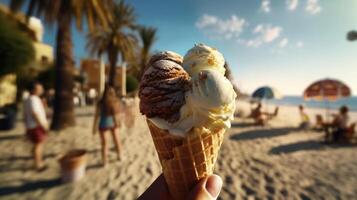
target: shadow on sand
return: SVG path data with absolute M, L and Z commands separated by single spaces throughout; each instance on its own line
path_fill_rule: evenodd
M 57 186 L 61 184 L 61 179 L 59 178 L 55 178 L 57 179 L 41 180 L 37 181 L 27 182 L 22 185 L 18 186 L 10 186 L 0 187 L 0 196 L 10 195 L 16 193 L 23 193 L 39 189 L 48 189 Z
M 20 160 L 25 161 L 33 159 L 33 157 L 31 156 L 21 156 L 13 155 L 15 156 L 5 157 L 0 158 L 0 161 L 3 162 L 13 162 L 20 161 L 22 161 Z M 53 158 L 57 156 L 56 154 L 46 154 L 45 156 L 44 154 L 44 159 L 46 159 Z
M 303 141 L 299 142 L 290 144 L 283 145 L 276 147 L 272 148 L 269 152 L 269 154 L 279 154 L 284 153 L 288 154 L 289 153 L 293 153 L 299 151 L 305 151 L 318 150 L 322 150 L 328 148 L 339 148 L 348 147 L 352 147 L 355 145 L 349 144 L 325 144 L 318 141 Z
M 233 122 L 231 125 L 232 128 L 240 128 L 253 127 L 258 125 L 253 122 Z
M 98 169 L 103 167 L 103 164 L 102 163 L 98 163 L 96 164 L 88 165 L 86 168 L 86 170 L 93 170 Z
M 288 127 L 284 127 L 282 128 L 266 129 L 256 130 L 252 130 L 238 133 L 231 136 L 230 135 L 230 139 L 235 140 L 252 140 L 260 138 L 269 138 L 276 137 L 284 135 L 289 134 L 289 133 L 297 130 L 297 128 Z
M 7 140 L 14 140 L 21 139 L 25 139 L 25 135 L 21 134 L 23 135 L 12 135 L 4 136 L 0 136 L 0 141 Z

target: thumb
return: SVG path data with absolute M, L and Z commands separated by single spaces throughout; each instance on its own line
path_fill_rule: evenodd
M 222 187 L 222 179 L 217 175 L 211 175 L 201 180 L 194 188 L 189 194 L 188 199 L 191 200 L 213 200 L 217 199 L 218 196 Z

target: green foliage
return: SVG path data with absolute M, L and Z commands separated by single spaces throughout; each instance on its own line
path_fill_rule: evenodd
M 133 76 L 131 75 L 127 75 L 126 82 L 126 92 L 129 93 L 134 91 L 137 90 L 139 83 L 137 79 Z
M 54 88 L 55 82 L 55 68 L 52 66 L 50 66 L 47 70 L 40 72 L 37 77 L 37 80 L 42 83 L 45 88 L 47 89 Z
M 31 39 L 20 31 L 4 14 L 0 13 L 0 75 L 11 73 L 17 73 L 20 69 L 28 64 L 33 60 L 35 56 L 35 51 Z

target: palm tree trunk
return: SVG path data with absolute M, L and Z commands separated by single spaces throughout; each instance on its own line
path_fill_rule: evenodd
M 74 64 L 72 50 L 71 27 L 71 18 L 68 12 L 65 8 L 61 8 L 62 12 L 61 11 L 62 15 L 59 20 L 58 25 L 57 35 L 56 42 L 56 70 L 55 91 L 54 110 L 53 119 L 52 123 L 51 128 L 55 130 L 62 129 L 66 127 L 75 125 L 75 121 L 73 99 L 73 76 Z
M 110 64 L 109 79 L 109 85 L 115 88 L 116 88 L 116 65 L 118 57 L 118 55 L 116 51 L 115 52 L 114 48 L 111 48 L 111 49 L 108 54 L 108 59 Z
M 147 67 L 148 58 L 148 54 L 149 54 L 148 50 L 144 49 L 143 49 L 141 53 L 141 60 L 140 64 L 139 71 L 136 78 L 140 81 L 142 77 L 143 74 L 148 66 Z

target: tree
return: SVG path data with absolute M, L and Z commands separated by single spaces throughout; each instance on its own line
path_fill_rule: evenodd
M 152 27 L 140 27 L 139 30 L 139 34 L 141 41 L 142 44 L 140 56 L 141 61 L 140 62 L 139 71 L 136 77 L 139 81 L 146 67 L 148 61 L 150 57 L 150 52 L 152 47 L 154 43 L 157 39 L 156 35 L 157 31 L 157 29 Z
M 45 89 L 49 89 L 54 87 L 55 83 L 55 72 L 56 72 L 54 67 L 52 66 L 49 67 L 49 68 L 43 71 L 38 74 L 37 79 L 40 83 L 41 82 Z
M 137 79 L 133 76 L 132 75 L 128 75 L 126 81 L 126 92 L 129 93 L 136 91 L 138 89 L 139 83 Z
M 71 31 L 71 24 L 74 19 L 78 29 L 82 30 L 83 19 L 86 19 L 90 31 L 94 30 L 95 25 L 99 23 L 105 26 L 110 17 L 107 13 L 107 9 L 111 4 L 112 0 L 44 0 L 31 0 L 28 2 L 27 16 L 34 14 L 42 16 L 46 23 L 57 26 L 56 43 L 56 55 L 55 68 L 56 72 L 55 89 L 54 113 L 51 128 L 56 130 L 75 125 L 73 98 L 73 75 L 74 63 L 72 49 L 73 49 Z M 25 0 L 11 0 L 10 7 L 13 11 L 17 11 L 21 6 L 25 4 Z
M 234 80 L 231 69 L 228 63 L 229 62 L 225 62 L 224 67 L 226 70 L 224 76 L 230 81 L 233 86 L 233 88 L 237 95 L 237 97 L 240 96 L 241 92 L 240 91 L 234 82 Z
M 136 28 L 135 22 L 136 18 L 133 7 L 128 4 L 124 3 L 124 1 L 120 1 L 119 3 L 115 3 L 112 8 L 110 12 L 112 17 L 109 21 L 107 27 L 99 25 L 94 31 L 88 34 L 88 41 L 87 46 L 90 50 L 91 54 L 96 54 L 99 58 L 102 54 L 106 54 L 109 62 L 110 67 L 109 80 L 109 85 L 115 87 L 116 67 L 118 60 L 124 62 L 129 59 L 133 57 L 137 42 L 137 40 L 133 32 Z
M 35 51 L 31 40 L 28 36 L 23 33 L 8 19 L 0 12 L 0 76 L 10 73 L 15 73 L 20 72 L 21 68 L 25 66 L 34 60 L 35 55 Z

